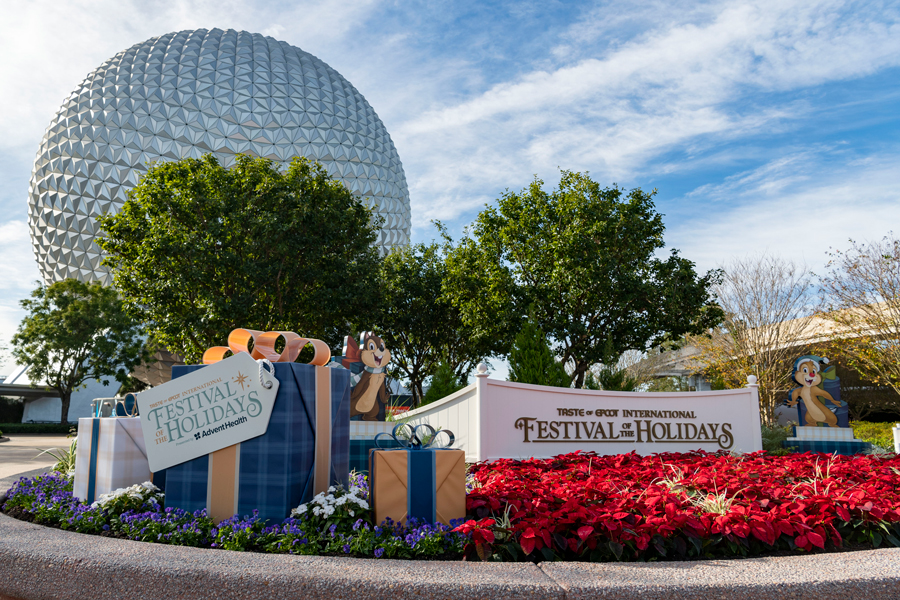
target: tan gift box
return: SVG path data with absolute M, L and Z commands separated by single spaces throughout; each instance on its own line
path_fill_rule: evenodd
M 466 513 L 465 476 L 465 452 L 460 449 L 372 449 L 369 456 L 370 497 L 375 515 L 375 523 L 380 525 L 389 516 L 394 522 L 405 523 L 409 515 L 432 523 L 439 522 L 449 525 L 451 520 L 464 518 Z

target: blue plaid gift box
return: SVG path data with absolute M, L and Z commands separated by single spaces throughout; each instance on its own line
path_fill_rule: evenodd
M 796 453 L 804 453 L 808 452 L 844 455 L 851 455 L 864 453 L 871 448 L 871 444 L 860 440 L 850 441 L 814 440 L 799 440 L 790 438 L 782 442 L 783 447 L 792 449 Z
M 274 363 L 275 375 L 280 384 L 266 434 L 165 470 L 166 505 L 192 511 L 207 508 L 211 516 L 218 520 L 237 514 L 249 514 L 257 508 L 262 519 L 280 521 L 289 516 L 291 510 L 332 485 L 349 484 L 349 436 L 350 388 L 349 371 L 296 363 Z M 173 366 L 173 379 L 204 367 L 198 366 Z

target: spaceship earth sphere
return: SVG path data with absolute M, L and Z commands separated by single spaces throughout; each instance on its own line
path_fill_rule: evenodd
M 202 29 L 166 34 L 132 46 L 100 65 L 69 95 L 47 129 L 38 151 L 29 187 L 29 225 L 33 247 L 45 283 L 71 278 L 108 284 L 112 281 L 93 238 L 101 233 L 94 219 L 99 214 L 118 210 L 151 162 L 214 154 L 224 166 L 231 166 L 239 153 L 265 157 L 286 165 L 296 155 L 315 160 L 385 219 L 376 245 L 383 251 L 409 242 L 410 212 L 407 183 L 397 151 L 385 127 L 365 98 L 338 72 L 313 55 L 270 37 L 234 30 Z

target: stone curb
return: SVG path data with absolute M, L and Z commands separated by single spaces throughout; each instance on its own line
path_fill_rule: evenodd
M 216 597 L 225 600 L 242 598 L 405 599 L 442 598 L 541 599 L 635 598 L 650 599 L 771 598 L 842 600 L 855 597 L 884 600 L 900 597 L 900 548 L 777 558 L 633 564 L 549 563 L 542 564 L 405 561 L 271 555 L 160 545 L 84 535 L 19 521 L 0 513 L 0 598 L 31 600 L 80 597 L 101 600 L 126 597 L 130 600 Z

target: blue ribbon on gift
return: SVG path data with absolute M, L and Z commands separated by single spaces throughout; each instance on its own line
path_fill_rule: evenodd
M 428 424 L 412 425 L 402 423 L 395 426 L 391 434 L 379 433 L 374 437 L 377 448 L 388 449 L 380 444 L 380 439 L 389 439 L 402 447 L 393 450 L 409 450 L 407 460 L 407 516 L 412 517 L 425 518 L 431 523 L 436 522 L 436 452 L 450 447 L 455 441 L 455 435 L 447 430 L 436 430 Z M 448 441 L 442 445 L 436 444 L 436 438 L 441 433 L 447 433 Z
M 399 445 L 404 449 L 417 450 L 436 449 L 449 448 L 455 441 L 455 437 L 453 433 L 448 430 L 436 430 L 431 426 L 427 424 L 422 424 L 415 426 L 405 423 L 399 423 L 393 428 L 392 433 L 380 433 L 376 435 L 374 439 L 377 447 L 381 449 L 388 449 L 380 445 L 379 440 L 389 438 Z M 444 445 L 436 445 L 436 437 L 441 433 L 446 433 L 449 439 Z M 420 434 L 419 430 L 424 428 L 426 434 Z M 403 434 L 404 429 L 408 429 L 409 433 Z
M 118 417 L 133 417 L 138 416 L 138 409 L 135 395 L 132 393 L 128 393 L 123 400 L 116 402 L 115 415 Z
M 97 472 L 97 462 L 99 450 L 100 422 L 99 417 L 92 419 L 92 426 L 91 441 L 89 459 L 89 469 L 88 480 L 87 497 L 86 502 L 92 502 L 95 500 L 95 496 Z

